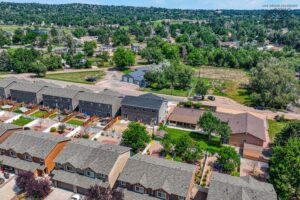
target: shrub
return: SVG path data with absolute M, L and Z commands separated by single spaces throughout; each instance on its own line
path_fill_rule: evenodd
M 82 138 L 87 139 L 89 139 L 89 134 L 85 133 L 87 134 L 82 135 Z
M 50 132 L 56 132 L 57 131 L 56 127 L 51 127 L 50 130 Z

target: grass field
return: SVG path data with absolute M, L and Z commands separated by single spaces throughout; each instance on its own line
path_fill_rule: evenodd
M 212 136 L 210 140 L 209 140 L 207 135 L 202 134 L 190 131 L 181 130 L 167 127 L 167 128 L 163 129 L 169 134 L 170 134 L 171 139 L 176 140 L 177 140 L 183 135 L 187 135 L 191 137 L 196 143 L 201 143 L 201 147 L 207 148 L 206 149 L 206 150 L 212 153 L 218 152 L 219 151 L 221 147 L 220 142 L 220 138 L 218 137 Z
M 83 125 L 84 122 L 80 120 L 72 119 L 66 122 L 69 124 L 76 125 L 80 126 Z
M 32 119 L 23 117 L 22 115 L 19 119 L 13 121 L 12 124 L 20 126 L 23 126 L 33 121 Z
M 47 114 L 49 113 L 46 111 L 36 111 L 38 112 L 34 112 L 34 113 L 30 115 L 34 117 L 40 118 L 46 115 Z
M 280 133 L 281 130 L 287 125 L 288 121 L 278 122 L 274 120 L 268 120 L 269 128 L 269 133 L 270 141 L 273 142 L 277 134 Z
M 86 78 L 89 77 L 94 76 L 92 77 L 97 77 L 97 81 L 98 81 L 103 77 L 105 73 L 104 72 L 99 70 L 94 70 L 96 71 L 86 71 L 76 72 L 62 73 L 50 74 L 46 75 L 45 79 L 50 79 L 63 81 L 79 83 L 88 84 L 96 84 L 96 82 L 90 82 L 86 81 Z

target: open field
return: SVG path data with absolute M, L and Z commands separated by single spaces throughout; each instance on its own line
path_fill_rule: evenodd
M 98 82 L 105 74 L 104 72 L 99 70 L 94 70 L 96 71 L 86 71 L 76 72 L 62 73 L 50 74 L 46 75 L 45 79 L 50 79 L 63 81 L 79 83 L 88 84 L 96 84 L 96 82 L 90 82 L 86 81 L 86 78 L 89 77 L 96 77 Z
M 197 143 L 203 148 L 212 153 L 217 152 L 219 151 L 221 147 L 220 142 L 220 138 L 218 137 L 212 136 L 210 140 L 209 140 L 207 135 L 202 134 L 190 131 L 181 130 L 167 127 L 167 128 L 163 129 L 169 134 L 170 134 L 171 139 L 176 140 L 181 139 L 179 138 L 183 135 L 187 135 L 189 136 Z
M 287 125 L 288 121 L 279 122 L 274 120 L 268 120 L 269 128 L 269 133 L 270 141 L 273 142 L 277 134 L 280 133 L 283 128 Z

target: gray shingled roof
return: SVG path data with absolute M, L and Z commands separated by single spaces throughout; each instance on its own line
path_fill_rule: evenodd
M 145 108 L 156 109 L 160 109 L 160 108 L 164 101 L 164 99 L 155 95 L 151 95 L 147 94 L 149 95 L 133 96 L 125 96 L 122 102 L 122 105 L 138 107 Z M 153 97 L 155 96 L 156 98 Z
M 17 81 L 11 78 L 10 79 L 4 78 L 6 79 L 1 79 L 0 82 L 0 86 L 1 88 L 5 88 L 12 84 L 13 83 L 15 83 Z
M 109 89 L 105 89 L 100 92 L 99 93 L 99 94 L 108 95 L 119 97 L 124 97 L 124 95 L 116 91 L 114 91 Z
M 63 88 L 47 87 L 49 88 L 45 88 L 42 93 L 44 95 L 54 96 L 57 97 L 72 98 L 76 96 L 80 91 L 71 89 Z
M 147 194 L 141 194 L 133 191 L 127 190 L 123 190 L 124 192 L 123 191 L 124 195 L 124 200 L 158 200 L 158 198 L 150 196 Z
M 58 163 L 64 164 L 68 163 L 77 168 L 81 169 L 85 169 L 89 168 L 95 172 L 107 175 L 109 174 L 116 161 L 120 155 L 129 151 L 130 151 L 130 148 L 114 145 L 106 144 L 94 141 L 83 139 L 78 139 L 78 140 L 70 142 L 66 145 L 60 153 L 55 159 L 55 162 Z
M 1 122 L 0 123 L 0 136 L 2 136 L 6 131 L 16 129 L 21 129 L 22 127 L 12 124 L 8 124 Z
M 61 136 L 55 136 L 51 134 L 47 133 L 39 132 L 29 130 L 27 131 L 22 131 L 13 133 L 10 137 L 7 138 L 4 142 L 0 144 L 0 149 L 7 149 L 5 150 L 11 149 L 16 152 L 21 154 L 26 153 L 30 154 L 32 156 L 44 159 L 45 158 L 46 158 L 56 145 L 61 142 L 70 140 L 71 139 Z
M 193 180 L 193 175 L 196 167 L 193 165 L 163 159 L 154 157 L 137 154 L 129 159 L 123 170 L 120 175 L 118 180 L 121 181 L 127 182 L 131 184 L 140 184 L 147 188 L 151 188 L 155 190 L 162 189 L 168 193 L 177 195 L 185 197 L 189 191 L 190 184 Z
M 209 192 L 208 193 L 207 200 L 221 200 L 219 199 L 226 200 L 277 200 L 277 196 L 273 186 L 271 184 L 258 181 L 251 176 L 239 177 L 234 177 L 229 175 L 213 172 L 210 184 Z
M 13 90 L 29 92 L 36 93 L 40 91 L 47 86 L 43 85 L 40 85 L 27 82 L 21 82 L 23 83 L 18 82 L 18 83 L 13 84 L 10 89 Z
M 121 98 L 119 97 L 105 94 L 93 93 L 88 92 L 84 92 L 79 95 L 79 100 L 82 101 L 92 102 L 96 103 L 107 104 L 111 105 L 115 103 L 117 101 L 121 101 Z
M 11 156 L 0 155 L 0 159 L 4 165 L 5 165 L 19 169 L 26 171 L 30 171 L 34 172 L 37 169 L 43 170 L 45 169 L 45 165 L 42 165 L 38 163 L 27 161 L 18 158 L 10 157 Z
M 108 181 L 103 181 L 99 179 L 93 178 L 92 178 L 75 173 L 72 173 L 61 170 L 53 170 L 51 174 L 53 175 L 52 179 L 58 181 L 73 185 L 87 189 L 91 186 L 96 185 L 96 184 L 102 187 L 103 187 L 107 188 L 109 185 Z

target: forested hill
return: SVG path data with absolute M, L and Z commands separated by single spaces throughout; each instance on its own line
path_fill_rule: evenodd
M 98 25 L 102 23 L 111 24 L 129 25 L 138 22 L 145 22 L 163 19 L 194 19 L 192 20 L 208 19 L 226 16 L 240 18 L 257 18 L 263 20 L 284 18 L 292 15 L 297 18 L 300 16 L 300 10 L 288 11 L 275 11 L 277 12 L 258 10 L 249 11 L 235 10 L 228 10 L 222 11 L 222 13 L 211 10 L 183 10 L 177 9 L 151 8 L 136 7 L 116 6 L 91 5 L 85 4 L 69 4 L 53 5 L 30 3 L 14 3 L 2 2 L 0 5 L 0 20 L 4 23 L 20 24 L 21 25 L 34 23 L 39 24 L 43 22 L 47 24 L 54 23 L 58 25 L 76 25 L 83 26 Z

